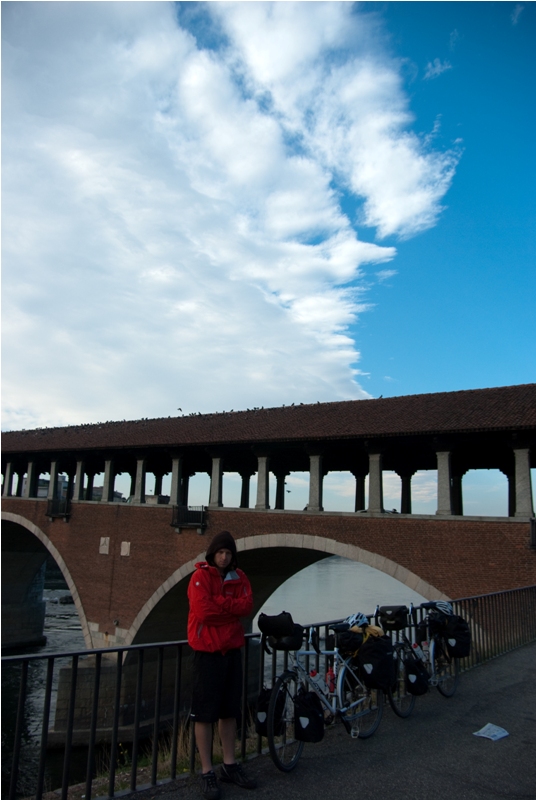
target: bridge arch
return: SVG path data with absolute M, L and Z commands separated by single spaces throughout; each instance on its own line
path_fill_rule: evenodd
M 55 560 L 68 586 L 74 601 L 79 616 L 85 643 L 87 648 L 93 648 L 92 638 L 84 609 L 75 583 L 65 561 L 58 550 L 44 532 L 36 525 L 24 517 L 18 514 L 10 512 L 2 512 L 1 517 L 2 521 L 14 525 L 19 526 L 34 536 Z
M 368 565 L 394 578 L 428 599 L 451 599 L 450 597 L 406 568 L 388 558 L 354 545 L 341 543 L 321 536 L 274 533 L 236 539 L 237 549 L 240 555 L 239 562 L 252 581 L 255 599 L 254 616 L 268 598 L 285 580 L 316 561 L 335 555 Z M 146 630 L 150 615 L 174 593 L 174 599 L 167 613 L 174 613 L 176 622 L 181 624 L 182 631 L 186 631 L 187 603 L 186 595 L 188 580 L 195 568 L 195 564 L 205 558 L 205 549 L 195 557 L 173 572 L 158 588 L 140 610 L 129 629 L 123 643 L 127 645 L 147 641 L 158 641 Z M 291 566 L 280 570 L 258 585 L 268 553 L 279 554 L 286 549 L 294 551 Z M 279 565 L 285 559 L 275 558 Z M 259 551 L 265 551 L 262 559 Z

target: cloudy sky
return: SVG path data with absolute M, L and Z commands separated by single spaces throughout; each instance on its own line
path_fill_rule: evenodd
M 3 2 L 2 6 L 3 236 L 3 429 L 10 429 L 201 412 L 514 384 L 534 381 L 535 57 L 536 9 L 533 3 L 327 3 Z

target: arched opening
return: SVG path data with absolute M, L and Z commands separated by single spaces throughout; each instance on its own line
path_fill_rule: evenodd
M 462 479 L 463 513 L 467 516 L 508 516 L 508 480 L 504 473 L 497 469 L 471 469 L 466 472 Z

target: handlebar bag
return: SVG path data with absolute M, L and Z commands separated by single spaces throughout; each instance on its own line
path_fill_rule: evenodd
M 279 614 L 271 616 L 261 613 L 258 619 L 258 626 L 261 633 L 278 638 L 286 636 L 291 636 L 294 632 L 294 623 L 292 616 L 289 612 L 284 611 Z
M 469 625 L 463 617 L 457 615 L 453 615 L 447 618 L 447 623 L 445 627 L 444 636 L 446 642 L 448 653 L 451 658 L 461 658 L 469 656 L 471 648 L 471 631 Z
M 393 684 L 395 680 L 395 655 L 392 643 L 388 636 L 377 637 L 371 636 L 362 644 L 357 654 L 356 659 L 359 666 L 360 677 L 367 688 L 376 689 L 387 691 Z
M 268 636 L 268 642 L 271 647 L 276 650 L 289 651 L 294 651 L 300 649 L 303 641 L 304 627 L 294 622 L 292 634 L 280 637 Z
M 406 691 L 412 695 L 419 696 L 424 694 L 428 691 L 429 685 L 429 677 L 426 668 L 422 662 L 412 654 L 404 659 Z
M 359 633 L 350 630 L 338 632 L 336 635 L 337 646 L 343 655 L 348 655 L 350 654 L 355 655 L 363 643 L 363 635 Z
M 404 605 L 402 606 L 382 606 L 379 610 L 379 621 L 382 628 L 387 631 L 400 631 L 407 627 L 408 623 L 408 607 Z
M 312 743 L 320 742 L 324 736 L 324 717 L 322 704 L 316 693 L 311 691 L 303 692 L 299 692 L 294 701 L 295 720 L 295 738 L 300 741 Z
M 257 700 L 255 718 L 255 732 L 263 736 L 267 736 L 267 717 L 269 704 L 272 692 L 271 688 L 262 687 Z M 283 718 L 286 697 L 284 692 L 279 692 L 276 701 L 274 728 L 274 734 L 278 736 L 283 734 L 285 726 Z

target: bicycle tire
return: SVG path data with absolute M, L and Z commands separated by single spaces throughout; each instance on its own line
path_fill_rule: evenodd
M 446 644 L 442 639 L 434 638 L 430 645 L 430 659 L 433 666 L 435 675 L 437 679 L 437 689 L 442 696 L 449 698 L 455 694 L 459 679 L 459 659 L 449 657 Z
M 302 754 L 304 742 L 296 740 L 294 734 L 295 730 L 294 723 L 294 699 L 298 691 L 299 683 L 296 674 L 290 671 L 282 674 L 276 680 L 271 695 L 268 707 L 267 724 L 267 738 L 270 755 L 276 767 L 284 772 L 290 772 L 295 768 Z M 285 694 L 281 719 L 276 709 L 281 705 L 277 700 L 281 693 Z
M 407 692 L 406 670 L 404 662 L 404 658 L 406 651 L 405 645 L 395 646 L 395 666 L 396 676 L 394 685 L 388 689 L 387 695 L 390 706 L 396 715 L 402 718 L 408 718 L 414 709 L 416 699 L 415 696 Z
M 378 728 L 382 717 L 384 700 L 382 691 L 365 687 L 354 675 L 353 671 L 346 666 L 342 667 L 338 683 L 338 699 L 340 707 L 344 708 L 361 699 L 360 703 L 343 714 L 344 718 L 357 733 L 358 738 L 366 739 L 373 735 Z

